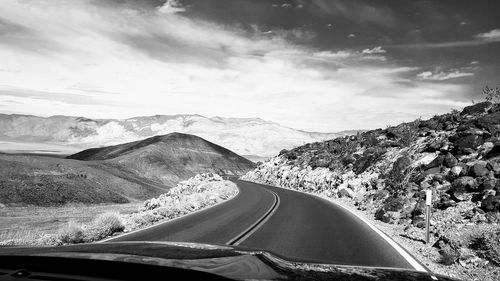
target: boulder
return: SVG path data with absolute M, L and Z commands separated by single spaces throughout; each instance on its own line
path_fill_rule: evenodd
M 377 211 L 375 215 L 376 219 L 380 220 L 387 223 L 396 223 L 402 218 L 404 218 L 410 215 L 414 209 L 418 201 L 412 198 L 390 197 L 386 200 L 381 208 Z
M 402 173 L 406 168 L 410 166 L 412 162 L 410 158 L 407 156 L 401 156 L 395 161 L 393 165 L 392 172 L 397 173 Z
M 436 158 L 427 165 L 426 165 L 425 169 L 429 169 L 442 166 L 443 162 L 444 162 L 445 156 L 443 155 L 438 155 Z
M 449 192 L 455 200 L 459 201 L 463 201 L 468 199 L 469 196 L 467 194 L 468 192 L 477 190 L 478 186 L 477 181 L 473 178 L 468 176 L 464 176 L 459 178 L 454 181 L 453 182 L 451 188 Z
M 447 208 L 456 206 L 456 202 L 453 200 L 452 200 L 450 195 L 448 194 L 442 194 L 440 198 L 440 200 L 436 205 L 436 207 L 442 210 L 447 209 Z
M 496 175 L 500 174 L 500 165 L 495 161 L 490 161 L 492 160 L 488 161 L 487 168 L 488 170 L 493 171 L 495 175 Z
M 481 201 L 481 207 L 484 211 L 489 212 L 500 212 L 500 195 L 497 195 L 493 196 L 491 195 Z
M 460 115 L 464 116 L 465 115 L 470 115 L 483 114 L 487 112 L 491 109 L 493 105 L 491 102 L 487 101 L 483 102 L 482 102 L 474 104 L 470 106 L 465 107 L 460 114 Z
M 497 183 L 497 179 L 493 178 L 487 178 L 482 182 L 481 187 L 482 190 L 495 190 Z
M 412 220 L 412 224 L 417 227 L 420 228 L 425 228 L 426 223 L 425 221 L 425 217 L 421 215 L 422 216 L 415 216 Z
M 500 156 L 500 143 L 495 143 L 492 149 L 487 153 L 483 156 L 487 159 Z
M 381 208 L 377 211 L 375 215 L 376 219 L 380 220 L 387 223 L 397 223 L 397 222 L 401 216 L 401 210 L 402 212 L 404 206 L 403 199 L 401 198 L 397 198 L 391 197 L 386 200 Z
M 495 136 L 500 132 L 500 112 L 496 112 L 496 113 L 489 114 L 481 117 L 476 120 L 476 126 L 480 128 L 488 130 L 488 132 Z
M 422 152 L 426 152 L 430 153 L 434 152 L 439 151 L 442 146 L 442 143 L 440 142 L 433 141 L 433 142 L 426 144 L 424 148 L 420 151 Z
M 489 171 L 487 168 L 487 164 L 489 164 L 485 161 L 477 161 L 471 168 L 469 172 L 470 175 L 474 177 L 481 177 L 486 175 L 490 172 Z
M 480 145 L 484 142 L 482 137 L 477 135 L 470 135 L 463 137 L 459 138 L 453 142 L 456 152 L 461 153 L 465 153 L 469 154 L 470 150 L 467 149 L 470 149 L 475 150 Z
M 390 195 L 389 191 L 385 189 L 380 189 L 382 190 L 378 190 L 373 196 L 373 200 L 378 201 L 386 200 Z
M 347 198 L 351 197 L 351 196 L 348 191 L 344 188 L 343 188 L 339 190 L 338 193 L 338 197 L 343 198 L 341 197 L 345 197 Z
M 441 168 L 439 167 L 436 167 L 428 169 L 423 172 L 424 176 L 430 175 L 437 174 L 441 172 Z
M 444 158 L 443 162 L 445 166 L 451 168 L 458 164 L 458 160 L 457 159 L 454 155 L 448 152 L 444 157 Z
M 450 171 L 453 175 L 453 176 L 457 177 L 462 176 L 467 174 L 468 168 L 465 164 L 461 163 L 459 163 L 459 164 L 452 167 Z

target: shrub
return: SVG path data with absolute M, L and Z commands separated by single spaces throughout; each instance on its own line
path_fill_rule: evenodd
M 416 122 L 404 124 L 398 126 L 392 129 L 392 133 L 398 138 L 399 144 L 403 147 L 407 147 L 411 145 L 417 138 L 418 134 L 418 128 L 419 122 L 416 121 Z
M 500 267 L 500 231 L 497 231 L 493 233 L 483 233 L 478 237 L 475 240 L 471 246 L 471 248 L 475 249 L 479 256 L 488 260 Z
M 386 182 L 387 188 L 392 195 L 400 196 L 406 194 L 406 190 L 411 178 L 413 177 L 415 172 L 415 168 L 410 166 L 412 162 L 410 158 L 406 155 L 403 155 L 395 161 L 391 170 L 387 176 Z
M 488 101 L 496 103 L 500 102 L 500 89 L 499 87 L 491 88 L 487 85 L 483 88 L 482 93 L 486 101 Z
M 458 248 L 451 245 L 440 240 L 439 245 L 440 249 L 439 252 L 441 256 L 441 260 L 440 261 L 441 263 L 446 265 L 450 265 L 456 262 L 460 257 L 460 253 Z
M 63 229 L 59 234 L 59 240 L 63 243 L 72 244 L 83 243 L 84 241 L 84 233 L 82 227 L 78 225 L 72 224 L 70 224 L 67 228 Z
M 84 233 L 85 241 L 88 242 L 96 241 L 102 239 L 115 233 L 123 231 L 125 227 L 118 213 L 106 213 L 100 215 L 89 225 L 85 228 Z

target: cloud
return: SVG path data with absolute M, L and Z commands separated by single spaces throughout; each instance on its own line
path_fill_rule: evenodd
M 186 11 L 185 9 L 178 0 L 167 0 L 163 5 L 158 8 L 158 10 L 160 13 L 167 14 L 173 14 Z
M 382 47 L 380 46 L 376 46 L 378 47 L 375 47 L 371 49 L 366 49 L 362 50 L 362 54 L 379 54 L 386 53 L 386 50 L 382 49 Z
M 317 0 L 307 1 L 300 0 L 299 2 L 307 4 L 314 8 L 315 12 L 321 15 L 328 15 L 338 17 L 342 17 L 351 21 L 364 24 L 375 24 L 389 27 L 393 27 L 398 20 L 390 8 L 381 7 L 377 7 L 364 3 L 368 1 L 353 0 L 345 1 Z
M 494 29 L 490 31 L 485 33 L 481 33 L 477 35 L 476 34 L 476 38 L 489 42 L 495 42 L 500 41 L 500 29 Z
M 445 80 L 464 77 L 474 76 L 474 73 L 468 72 L 462 72 L 459 70 L 452 70 L 454 71 L 446 72 L 437 72 L 425 71 L 421 73 L 417 74 L 417 77 L 422 80 L 442 81 Z
M 337 50 L 323 50 L 296 43 L 309 41 L 314 34 L 304 29 L 273 30 L 272 34 L 263 34 L 260 27 L 248 30 L 204 20 L 190 18 L 180 11 L 164 13 L 158 7 L 140 8 L 129 5 L 103 5 L 101 1 L 70 1 L 40 0 L 32 2 L 9 0 L 1 0 L 0 7 L 2 22 L 8 22 L 10 33 L 8 42 L 0 39 L 0 60 L 4 71 L 0 71 L 0 107 L 11 112 L 45 115 L 61 114 L 86 116 L 93 118 L 124 118 L 141 115 L 196 113 L 208 116 L 259 117 L 277 122 L 290 127 L 314 131 L 336 131 L 345 129 L 383 127 L 390 123 L 447 111 L 462 101 L 456 97 L 469 90 L 466 86 L 447 82 L 433 83 L 409 78 L 416 69 L 395 62 L 366 58 L 383 56 L 363 53 L 353 49 Z M 182 9 L 172 2 L 165 2 L 172 7 Z
M 484 33 L 480 33 L 474 36 L 474 38 L 470 40 L 457 41 L 439 42 L 425 42 L 406 44 L 391 45 L 391 47 L 416 48 L 447 48 L 464 47 L 468 47 L 481 45 L 488 44 L 500 41 L 500 29 L 494 29 Z

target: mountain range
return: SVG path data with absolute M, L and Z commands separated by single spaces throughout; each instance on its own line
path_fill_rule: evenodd
M 106 146 L 135 141 L 154 136 L 177 132 L 196 135 L 233 151 L 252 160 L 257 160 L 277 154 L 282 149 L 288 149 L 308 143 L 327 140 L 340 136 L 356 133 L 356 131 L 348 131 L 336 133 L 326 133 L 308 132 L 289 128 L 276 123 L 256 118 L 242 118 L 206 117 L 199 115 L 161 115 L 137 117 L 125 119 L 91 119 L 83 117 L 63 116 L 40 117 L 30 115 L 0 114 L 0 150 L 12 152 L 50 152 L 71 154 L 81 150 L 93 147 Z

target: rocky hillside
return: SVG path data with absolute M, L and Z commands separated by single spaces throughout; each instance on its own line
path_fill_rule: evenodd
M 47 150 L 65 153 L 69 151 L 74 152 L 91 147 L 106 146 L 135 141 L 154 136 L 177 132 L 196 135 L 225 147 L 239 154 L 252 158 L 265 157 L 274 155 L 284 148 L 290 148 L 310 142 L 324 140 L 343 135 L 343 133 L 335 134 L 314 133 L 296 130 L 257 118 L 231 118 L 215 117 L 209 118 L 198 115 L 160 115 L 140 117 L 125 119 L 90 119 L 82 117 L 60 116 L 52 116 L 47 118 L 28 115 L 12 115 L 0 114 L 0 142 L 4 142 L 1 149 L 3 151 L 34 149 L 38 151 Z
M 322 142 L 311 143 L 289 150 L 283 150 L 275 157 L 263 163 L 243 177 L 248 180 L 272 184 L 294 189 L 319 193 L 332 198 L 344 197 L 352 200 L 359 209 L 364 210 L 386 223 L 407 225 L 404 235 L 421 242 L 423 238 L 421 230 L 424 226 L 425 190 L 429 189 L 433 191 L 432 205 L 434 210 L 431 230 L 433 246 L 441 252 L 440 263 L 449 264 L 459 262 L 465 267 L 500 266 L 500 229 L 498 225 L 500 218 L 500 105 L 483 102 L 444 115 L 436 116 L 428 120 L 418 120 L 393 127 L 369 131 L 353 136 L 338 138 Z
M 118 167 L 136 174 L 162 183 L 168 186 L 173 186 L 179 182 L 200 173 L 211 172 L 226 175 L 241 175 L 254 168 L 255 164 L 225 148 L 193 135 L 177 133 L 172 133 L 161 136 L 157 136 L 134 142 L 113 146 L 89 149 L 67 157 L 71 159 L 90 161 L 100 161 L 107 166 Z

